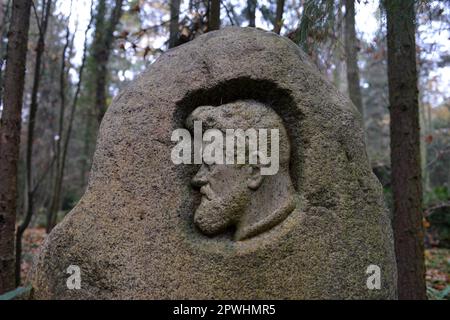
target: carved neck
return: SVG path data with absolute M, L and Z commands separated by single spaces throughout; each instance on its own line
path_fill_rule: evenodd
M 295 208 L 294 189 L 289 175 L 286 171 L 285 173 L 280 173 L 274 176 L 266 176 L 262 186 L 255 192 L 249 205 L 244 215 L 238 225 L 235 235 L 235 240 L 240 241 L 253 237 L 270 229 L 282 222 Z

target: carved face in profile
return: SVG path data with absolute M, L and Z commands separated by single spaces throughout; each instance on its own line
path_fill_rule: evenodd
M 192 184 L 200 189 L 202 196 L 201 202 L 194 215 L 194 222 L 205 234 L 214 235 L 239 222 L 241 214 L 243 213 L 251 200 L 252 190 L 258 189 L 263 180 L 258 168 L 249 165 L 245 165 L 207 164 L 203 164 L 192 180 Z
M 272 176 L 261 175 L 261 164 L 237 164 L 203 163 L 192 180 L 192 185 L 200 191 L 202 199 L 194 214 L 194 223 L 201 232 L 209 236 L 218 235 L 230 227 L 235 227 L 236 231 L 234 236 L 234 240 L 245 240 L 268 230 L 283 221 L 286 217 L 295 207 L 293 196 L 293 188 L 289 173 L 289 156 L 290 150 L 286 131 L 280 118 L 272 109 L 256 101 L 240 101 L 216 107 L 208 106 L 198 108 L 188 117 L 186 124 L 189 129 L 193 128 L 194 121 L 202 121 L 203 130 L 216 129 L 224 132 L 228 129 L 278 129 L 280 133 L 279 157 L 280 165 L 279 172 Z

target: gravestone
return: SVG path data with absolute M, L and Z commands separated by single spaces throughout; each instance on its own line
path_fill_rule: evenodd
M 391 224 L 384 203 L 381 185 L 371 171 L 365 148 L 360 116 L 351 102 L 321 75 L 305 54 L 291 41 L 272 33 L 250 28 L 232 27 L 203 35 L 191 42 L 168 51 L 115 98 L 101 125 L 88 188 L 80 202 L 50 234 L 34 264 L 31 277 L 34 299 L 319 299 L 396 298 L 396 271 Z M 204 129 L 279 128 L 279 169 L 276 174 L 263 176 L 259 166 L 175 164 L 170 157 L 177 143 L 172 138 L 173 131 L 180 128 L 193 129 L 195 121 L 202 121 Z M 79 279 L 78 287 L 69 285 L 75 275 Z

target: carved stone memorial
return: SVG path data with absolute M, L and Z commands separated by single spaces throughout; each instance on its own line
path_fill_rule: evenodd
M 50 234 L 34 264 L 31 279 L 34 299 L 341 299 L 396 299 L 396 270 L 391 222 L 384 204 L 381 185 L 371 171 L 365 148 L 361 117 L 351 102 L 321 75 L 305 54 L 291 41 L 276 34 L 255 29 L 233 27 L 206 34 L 191 42 L 166 52 L 147 70 L 114 99 L 102 122 L 88 188 L 80 202 Z M 185 164 L 175 163 L 171 157 L 176 143 L 172 137 L 174 131 L 182 127 L 194 138 L 196 122 L 202 124 L 201 135 L 213 129 L 225 134 L 230 129 L 275 129 L 279 133 L 277 173 L 265 176 L 263 162 L 230 164 L 217 162 Z M 79 288 L 68 286 L 71 275 L 67 270 L 79 270 Z

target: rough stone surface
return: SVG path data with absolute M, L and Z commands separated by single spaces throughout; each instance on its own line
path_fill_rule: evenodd
M 125 90 L 115 98 L 102 123 L 88 189 L 78 205 L 52 232 L 43 246 L 32 273 L 33 297 L 39 299 L 320 299 L 396 298 L 396 270 L 391 225 L 383 201 L 382 188 L 370 168 L 365 149 L 359 114 L 349 100 L 338 92 L 316 69 L 305 54 L 289 39 L 251 28 L 227 28 L 200 37 L 196 40 L 167 52 Z M 183 127 L 187 117 L 199 106 L 219 106 L 239 100 L 255 100 L 271 107 L 283 119 L 291 144 L 290 175 L 295 191 L 296 209 L 275 227 L 240 242 L 226 235 L 207 237 L 194 226 L 193 215 L 202 195 L 190 183 L 199 166 L 175 165 L 170 161 L 172 130 Z M 68 290 L 66 270 L 71 264 L 81 267 L 82 290 Z M 368 290 L 366 270 L 371 263 L 381 267 L 381 290 Z

